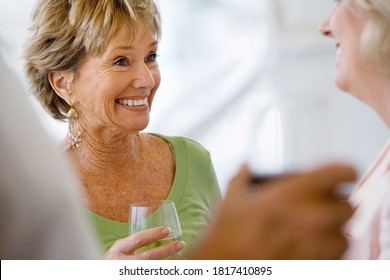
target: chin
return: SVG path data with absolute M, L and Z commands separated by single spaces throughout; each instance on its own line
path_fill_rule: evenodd
M 335 78 L 335 83 L 338 88 L 343 91 L 348 91 L 348 84 L 346 80 L 343 76 L 344 75 L 337 74 Z
M 147 122 L 139 123 L 133 123 L 130 130 L 132 131 L 136 131 L 137 132 L 142 131 L 147 128 L 147 127 L 149 123 L 149 119 Z

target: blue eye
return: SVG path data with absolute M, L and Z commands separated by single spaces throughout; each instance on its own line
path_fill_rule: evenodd
M 151 54 L 146 58 L 146 62 L 151 62 L 156 61 L 159 56 L 157 53 L 153 53 Z
M 129 65 L 128 60 L 125 58 L 121 58 L 117 60 L 114 62 L 114 65 L 119 66 L 125 66 Z

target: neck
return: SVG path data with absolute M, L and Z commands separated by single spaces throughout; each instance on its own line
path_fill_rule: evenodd
M 82 141 L 79 148 L 71 148 L 67 143 L 67 150 L 72 159 L 76 160 L 82 167 L 83 169 L 87 167 L 91 168 L 104 170 L 104 172 L 108 172 L 111 170 L 121 170 L 121 168 L 127 168 L 135 163 L 141 156 L 142 147 L 141 139 L 141 135 L 127 132 L 117 133 L 100 133 L 102 132 L 88 133 L 85 129 L 82 133 Z
M 362 90 L 353 92 L 353 96 L 354 95 L 373 109 L 378 114 L 388 127 L 390 127 L 390 79 L 382 75 L 371 75 L 374 77 L 367 77 L 366 79 L 362 79 L 363 85 L 359 87 Z

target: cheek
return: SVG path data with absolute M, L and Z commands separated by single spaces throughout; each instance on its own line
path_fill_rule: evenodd
M 161 80 L 161 76 L 159 71 L 157 70 L 158 71 L 153 71 L 152 74 L 153 78 L 155 82 L 155 85 L 151 92 L 150 97 L 149 95 L 148 102 L 151 110 L 151 106 L 155 95 L 160 85 Z
M 365 68 L 365 64 L 362 59 L 362 56 L 361 51 L 359 47 L 359 42 L 355 40 L 350 46 L 349 50 L 345 50 L 346 53 L 344 59 L 344 67 L 346 72 L 351 76 L 355 76 L 355 78 L 359 77 L 361 75 L 358 73 L 364 72 Z
M 159 88 L 161 80 L 161 75 L 158 69 L 152 72 L 152 76 L 154 80 L 155 84 L 153 89 L 152 90 L 152 95 L 154 95 L 158 88 Z
M 105 89 L 105 91 L 111 92 L 120 91 L 124 89 L 129 86 L 131 82 L 131 78 L 127 72 L 122 72 L 124 73 L 114 73 L 110 75 L 106 75 L 108 76 L 103 78 L 100 81 L 102 85 Z
M 152 70 L 152 75 L 155 81 L 155 89 L 156 91 L 159 86 L 161 81 L 161 74 L 158 66 L 158 64 L 154 70 Z
M 154 91 L 155 91 L 159 88 L 161 80 L 161 76 L 159 74 L 158 77 L 155 78 L 155 84 Z
M 363 80 L 369 75 L 370 71 L 367 66 L 363 61 L 359 49 L 355 46 L 351 46 L 348 51 L 344 54 L 339 65 L 336 78 L 336 84 L 341 90 L 349 92 L 353 91 L 356 81 Z

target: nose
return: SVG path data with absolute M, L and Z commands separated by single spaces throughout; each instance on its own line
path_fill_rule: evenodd
M 333 37 L 333 34 L 329 24 L 329 17 L 327 18 L 323 21 L 319 27 L 319 32 L 323 34 L 324 36 L 329 37 Z
M 137 68 L 135 77 L 133 81 L 133 86 L 136 88 L 153 89 L 156 83 L 154 78 L 150 70 L 146 64 L 142 63 Z

